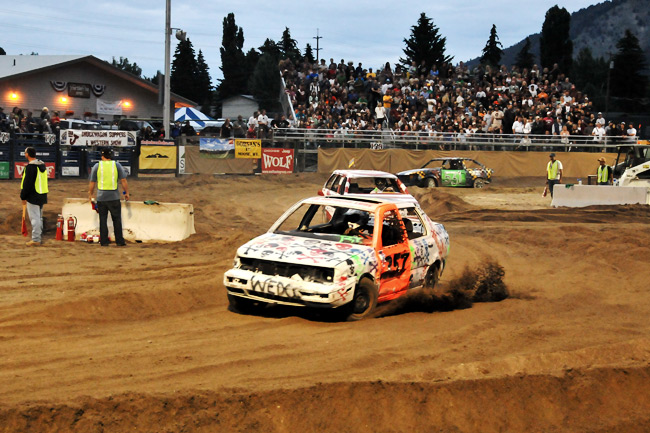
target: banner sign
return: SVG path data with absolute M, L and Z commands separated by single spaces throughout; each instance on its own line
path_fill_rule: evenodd
M 0 179 L 9 179 L 10 171 L 9 166 L 11 164 L 7 161 L 4 161 L 0 162 Z
M 139 158 L 139 166 L 140 170 L 176 170 L 177 150 L 176 146 L 147 146 L 143 145 L 141 148 L 141 152 Z
M 129 131 L 103 130 L 75 130 L 69 129 L 61 131 L 61 135 L 60 139 L 61 145 L 78 146 L 120 147 L 135 146 L 136 142 L 136 137 L 135 132 Z
M 122 106 L 122 101 L 105 101 L 97 98 L 96 105 L 96 109 L 98 114 L 114 115 L 123 115 Z
M 14 167 L 14 178 L 17 179 L 22 178 L 23 172 L 25 168 L 28 163 L 26 162 L 15 162 Z M 48 178 L 53 179 L 55 178 L 56 170 L 56 164 L 52 162 L 44 162 L 47 169 Z
M 77 177 L 81 174 L 80 170 L 81 162 L 81 152 L 76 150 L 74 151 L 61 151 L 61 174 L 66 177 L 70 176 Z
M 293 173 L 294 169 L 294 149 L 286 149 L 264 148 L 262 151 L 262 173 L 267 174 L 286 174 Z
M 74 83 L 70 82 L 68 85 L 68 96 L 71 97 L 90 98 L 91 87 L 90 84 L 80 83 Z
M 186 159 L 185 156 L 185 146 L 178 145 L 178 152 L 179 162 L 178 160 L 179 165 L 179 169 L 178 170 L 179 174 L 185 174 Z
M 206 138 L 199 138 L 200 146 L 200 151 L 213 152 L 220 152 L 227 151 L 235 149 L 235 145 L 234 140 L 230 139 Z
M 235 139 L 235 158 L 261 158 L 261 139 Z

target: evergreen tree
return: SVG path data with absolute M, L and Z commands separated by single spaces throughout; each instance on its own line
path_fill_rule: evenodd
M 498 37 L 495 24 L 494 23 L 491 29 L 489 38 L 485 46 L 482 51 L 481 64 L 488 65 L 498 67 L 502 57 L 503 53 L 502 45 L 498 39 Z
M 281 84 L 279 71 L 277 61 L 270 53 L 264 53 L 260 58 L 250 79 L 249 86 L 253 95 L 259 103 L 260 107 L 272 111 L 276 111 L 279 98 Z
M 201 50 L 200 49 L 197 58 L 197 71 L 196 82 L 197 92 L 198 102 L 200 102 L 203 107 L 211 105 L 212 101 L 212 83 L 208 68 Z
M 585 93 L 589 95 L 595 106 L 604 111 L 605 110 L 606 84 L 607 80 L 608 64 L 602 57 L 594 58 L 589 47 L 581 49 L 573 64 L 571 77 L 574 84 Z
M 257 64 L 261 56 L 261 55 L 256 49 L 252 48 L 251 48 L 246 55 L 246 59 L 245 59 L 247 67 L 249 71 L 254 71 Z M 252 72 L 251 73 L 252 76 Z
M 129 61 L 128 58 L 120 57 L 119 62 L 113 56 L 112 61 L 112 66 L 130 73 L 136 76 L 141 77 L 142 69 L 134 62 L 132 65 Z
M 314 64 L 315 63 L 315 59 L 311 45 L 308 42 L 305 49 L 304 60 L 310 64 Z
M 627 28 L 623 37 L 617 42 L 616 46 L 618 50 L 613 59 L 614 63 L 614 67 L 611 74 L 611 94 L 616 97 L 623 98 L 630 103 L 632 109 L 637 110 L 641 108 L 642 99 L 646 96 L 648 84 L 648 77 L 643 73 L 647 66 L 643 51 L 640 47 L 638 38 Z
M 221 81 L 218 87 L 219 97 L 223 99 L 232 96 L 244 93 L 247 93 L 247 83 L 252 69 L 247 68 L 247 60 L 243 50 L 244 39 L 243 30 L 235 24 L 235 17 L 233 13 L 229 13 L 223 21 L 223 27 L 222 46 L 220 50 L 222 64 L 221 69 L 224 78 Z
M 0 55 L 6 55 L 6 51 L 1 47 L 0 48 Z
M 515 61 L 515 65 L 521 70 L 525 69 L 531 70 L 534 63 L 534 55 L 530 52 L 531 44 L 529 37 L 527 37 L 525 42 L 522 48 L 516 56 Z
M 302 56 L 297 44 L 296 40 L 292 39 L 290 33 L 289 28 L 286 26 L 281 39 L 278 43 L 281 53 L 281 59 L 290 59 L 293 64 L 296 65 L 302 61 Z
M 201 103 L 196 80 L 198 73 L 198 67 L 193 47 L 189 38 L 184 41 L 180 41 L 177 45 L 172 63 L 170 78 L 170 83 L 171 91 L 198 103 Z
M 267 38 L 262 46 L 258 48 L 262 55 L 267 54 L 271 56 L 276 62 L 280 59 L 281 51 L 280 46 L 274 41 L 268 38 Z
M 420 17 L 416 25 L 411 27 L 411 35 L 409 39 L 404 39 L 406 46 L 403 50 L 405 57 L 400 59 L 401 63 L 408 67 L 414 60 L 418 67 L 423 59 L 429 70 L 434 64 L 440 69 L 443 63 L 447 63 L 451 61 L 453 57 L 445 55 L 446 38 L 440 36 L 438 28 L 434 25 L 432 20 L 425 15 L 425 13 L 421 13 Z
M 568 74 L 570 71 L 572 62 L 573 46 L 570 36 L 570 26 L 571 16 L 565 8 L 559 8 L 556 4 L 546 12 L 545 19 L 542 28 L 540 39 L 540 55 L 542 67 L 552 69 L 553 65 L 557 63 L 561 72 Z

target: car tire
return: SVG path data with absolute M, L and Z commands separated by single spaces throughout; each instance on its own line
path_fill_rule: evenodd
M 367 278 L 363 278 L 357 285 L 354 292 L 353 299 L 347 306 L 347 321 L 357 321 L 362 320 L 370 316 L 376 308 L 378 297 L 378 291 L 374 282 Z
M 437 184 L 434 178 L 427 178 L 426 181 L 426 186 L 429 188 L 436 188 L 437 186 Z
M 474 180 L 473 187 L 476 188 L 483 188 L 485 185 L 485 181 L 482 179 L 478 178 Z
M 264 303 L 241 297 L 229 294 L 227 294 L 230 310 L 238 313 L 245 314 L 253 314 L 259 312 L 265 305 Z
M 424 285 L 425 288 L 431 289 L 435 288 L 435 287 L 439 280 L 440 275 L 439 268 L 439 264 L 434 262 L 429 268 L 425 276 Z

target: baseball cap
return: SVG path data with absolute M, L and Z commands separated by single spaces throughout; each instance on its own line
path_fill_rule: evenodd
M 557 155 L 555 153 L 551 153 L 550 152 L 549 157 L 554 157 Z

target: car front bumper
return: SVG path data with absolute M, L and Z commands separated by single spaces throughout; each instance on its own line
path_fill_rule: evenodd
M 267 275 L 247 270 L 233 268 L 224 273 L 224 284 L 227 290 L 228 294 L 262 302 L 287 305 L 326 308 L 335 308 L 350 302 L 353 297 L 355 282 L 352 278 L 337 284 L 329 283 L 308 282 L 301 279 Z

